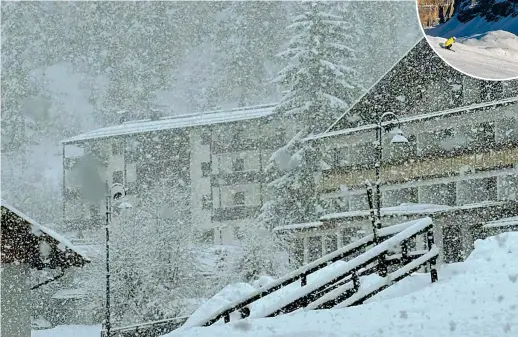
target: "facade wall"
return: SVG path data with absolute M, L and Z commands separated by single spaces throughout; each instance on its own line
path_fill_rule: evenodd
M 90 154 L 100 159 L 96 169 L 101 180 L 109 183 L 120 182 L 125 186 L 131 202 L 138 204 L 138 195 L 143 187 L 153 183 L 153 179 L 162 179 L 170 177 L 171 181 L 185 180 L 190 190 L 189 202 L 192 223 L 198 229 L 205 233 L 208 239 L 223 243 L 235 242 L 238 237 L 239 228 L 245 226 L 258 212 L 266 196 L 263 170 L 273 152 L 294 136 L 297 129 L 295 123 L 267 118 L 171 130 L 167 130 L 114 137 L 84 142 L 73 147 L 81 149 L 72 151 L 65 149 L 64 190 L 65 195 L 64 214 L 65 221 L 81 223 L 77 226 L 85 226 L 102 220 L 105 208 L 104 198 L 96 203 L 88 203 L 80 198 L 70 198 L 74 191 L 78 194 L 84 181 L 78 178 L 80 174 L 72 163 L 83 159 Z M 186 172 L 174 173 L 182 166 L 186 167 Z M 74 154 L 74 159 L 66 159 Z
M 205 137 L 212 139 L 212 134 L 210 128 L 194 128 L 189 130 L 189 135 L 190 139 L 189 143 L 191 156 L 190 165 L 191 189 L 191 212 L 193 224 L 198 228 L 205 230 L 212 228 L 211 222 L 212 206 L 207 200 L 213 200 L 211 188 L 211 178 L 216 168 L 211 163 L 211 142 L 204 142 Z
M 472 112 L 459 116 L 409 123 L 402 126 L 403 131 L 410 142 L 402 146 L 390 143 L 389 136 L 385 139 L 382 168 L 383 182 L 394 183 L 468 173 L 472 171 L 483 171 L 504 166 L 508 167 L 516 163 L 515 159 L 518 154 L 518 109 L 515 105 L 499 108 L 497 110 Z M 375 139 L 374 130 L 320 139 L 321 145 L 327 161 L 333 168 L 324 174 L 322 188 L 325 192 L 336 190 L 341 184 L 353 189 L 363 185 L 365 179 L 374 179 L 373 161 L 375 156 L 367 144 Z M 358 155 L 354 149 L 365 146 L 368 150 L 365 155 Z M 346 152 L 354 154 L 349 156 L 345 165 L 340 160 Z
M 30 300 L 31 296 L 30 291 L 29 267 L 25 264 L 4 264 L 1 268 L 0 281 L 1 299 L 0 303 L 1 309 L 1 313 L 0 317 L 1 323 L 0 336 L 5 337 L 31 337 L 31 316 L 30 309 L 31 305 Z

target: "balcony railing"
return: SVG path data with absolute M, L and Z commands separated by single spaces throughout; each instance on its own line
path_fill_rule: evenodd
M 241 206 L 235 206 L 223 208 L 217 208 L 213 210 L 212 221 L 226 221 L 244 219 L 251 218 L 257 215 L 260 210 L 260 205 L 255 205 L 249 206 L 243 205 Z
M 211 180 L 212 186 L 233 185 L 253 183 L 259 183 L 264 181 L 265 177 L 264 172 L 258 170 L 256 171 L 238 171 L 226 173 L 226 172 L 221 173 L 217 174 L 213 174 Z
M 504 148 L 497 150 L 485 149 L 485 151 L 473 152 L 448 152 L 452 156 L 434 157 L 423 157 L 412 160 L 408 159 L 397 164 L 389 163 L 384 163 L 382 167 L 383 182 L 387 183 L 401 183 L 419 179 L 428 179 L 452 176 L 461 174 L 463 168 L 468 168 L 477 171 L 485 171 L 493 169 L 498 169 L 510 167 L 517 164 L 518 152 L 518 146 L 514 145 L 512 147 Z M 366 169 L 357 169 L 353 168 L 348 170 L 333 170 L 325 172 L 321 186 L 322 190 L 327 192 L 336 190 L 341 185 L 352 187 L 361 187 L 366 179 L 373 180 L 375 175 L 374 168 Z
M 274 150 L 279 148 L 284 145 L 286 140 L 284 135 L 278 135 L 278 136 L 255 138 L 257 139 L 247 138 L 232 139 L 228 141 L 222 140 L 212 142 L 212 152 L 215 154 L 230 152 L 252 151 L 260 149 L 270 149 Z

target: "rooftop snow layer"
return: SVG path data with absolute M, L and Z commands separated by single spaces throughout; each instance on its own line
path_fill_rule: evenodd
M 37 237 L 38 233 L 43 233 L 51 237 L 60 243 L 65 248 L 67 248 L 74 252 L 80 256 L 87 261 L 91 260 L 85 256 L 82 251 L 76 248 L 70 241 L 60 234 L 51 229 L 44 226 L 40 224 L 13 206 L 3 199 L 1 199 L 1 206 L 6 208 L 31 224 L 32 228 L 32 231 Z
M 488 228 L 503 227 L 514 226 L 518 226 L 518 216 L 514 216 L 516 217 L 509 217 L 487 222 L 483 227 Z
M 445 117 L 449 115 L 456 114 L 476 109 L 485 108 L 500 104 L 513 103 L 518 102 L 518 97 L 514 97 L 506 99 L 492 102 L 481 103 L 452 109 L 451 109 L 406 117 L 403 117 L 399 119 L 402 124 L 437 118 Z M 353 133 L 372 130 L 376 128 L 376 124 L 370 124 L 352 128 L 327 132 L 310 136 L 304 140 L 315 140 L 317 139 L 335 136 L 351 134 Z M 392 123 L 390 121 L 384 124 Z
M 102 138 L 153 131 L 184 128 L 199 126 L 234 122 L 271 116 L 274 112 L 275 104 L 265 104 L 261 105 L 229 110 L 222 110 L 199 113 L 165 117 L 154 120 L 148 119 L 126 122 L 122 124 L 107 127 L 91 131 L 75 136 L 61 142 L 63 143 L 70 143 L 93 139 Z

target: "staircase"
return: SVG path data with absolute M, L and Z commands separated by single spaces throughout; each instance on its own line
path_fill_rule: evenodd
M 377 245 L 373 234 L 364 237 L 290 273 L 244 298 L 220 309 L 215 313 L 194 321 L 188 321 L 184 317 L 156 322 L 151 322 L 141 325 L 142 333 L 126 328 L 123 334 L 115 332 L 111 336 L 160 336 L 152 332 L 159 329 L 162 334 L 172 331 L 182 324 L 182 328 L 210 326 L 219 321 L 226 323 L 231 322 L 231 314 L 238 313 L 241 318 L 251 318 L 272 317 L 293 312 L 297 310 L 312 310 L 338 308 L 360 305 L 373 296 L 424 267 L 431 274 L 431 283 L 438 280 L 436 265 L 440 250 L 434 245 L 433 222 L 427 217 L 380 229 L 379 228 Z M 301 287 L 256 311 L 249 310 L 251 304 L 274 293 L 283 288 L 298 282 Z M 345 264 L 338 265 L 324 278 L 319 278 L 308 284 L 308 276 L 338 261 L 346 261 Z M 360 277 L 377 273 L 384 278 L 367 287 L 361 287 Z M 424 245 L 423 249 L 417 249 L 418 238 Z M 165 328 L 158 329 L 158 325 Z

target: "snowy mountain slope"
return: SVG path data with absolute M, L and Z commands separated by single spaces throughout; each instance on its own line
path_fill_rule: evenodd
M 518 233 L 508 233 L 476 242 L 474 251 L 464 263 L 443 266 L 439 271 L 439 282 L 431 285 L 426 279 L 429 275 L 418 274 L 378 295 L 362 306 L 336 310 L 304 311 L 269 319 L 245 320 L 221 326 L 183 330 L 170 333 L 167 337 L 181 336 L 186 337 L 270 337 L 302 336 L 307 337 L 368 336 L 401 337 L 405 336 L 422 337 L 436 336 L 445 337 L 486 337 L 515 336 L 518 328 Z
M 489 79 L 509 79 L 518 77 L 518 36 L 509 32 L 500 30 L 498 31 L 492 31 L 464 38 L 458 38 L 452 49 L 456 52 L 454 52 L 441 48 L 446 39 L 442 37 L 438 37 L 428 36 L 428 41 L 443 59 L 458 70 L 473 76 Z
M 518 35 L 518 17 L 509 16 L 496 21 L 489 22 L 482 17 L 477 17 L 467 22 L 460 22 L 457 17 L 455 17 L 443 24 L 425 30 L 426 35 L 447 38 L 451 36 L 460 37 L 467 37 L 479 34 L 483 34 L 492 31 L 502 30 Z

